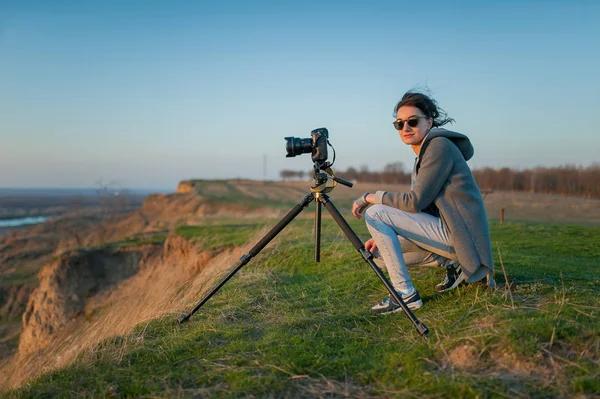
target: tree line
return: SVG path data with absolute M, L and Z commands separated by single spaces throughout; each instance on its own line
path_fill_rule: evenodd
M 514 169 L 506 167 L 497 169 L 488 167 L 473 169 L 473 175 L 478 185 L 481 190 L 514 191 L 584 197 L 585 198 L 600 198 L 600 162 L 587 167 L 571 165 L 566 165 L 554 167 L 538 167 L 527 169 Z M 387 164 L 381 171 L 370 171 L 368 167 L 364 165 L 358 168 L 350 167 L 343 171 L 336 171 L 336 176 L 355 182 L 390 184 L 410 184 L 411 178 L 411 172 L 405 168 L 401 162 Z M 279 176 L 284 180 L 294 179 L 303 180 L 312 178 L 312 171 L 304 171 L 282 170 Z

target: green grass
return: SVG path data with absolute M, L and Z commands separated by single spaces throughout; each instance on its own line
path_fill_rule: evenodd
M 159 319 L 138 328 L 128 337 L 117 337 L 100 344 L 93 358 L 82 357 L 69 367 L 42 376 L 5 396 L 12 397 L 409 397 L 565 397 L 600 394 L 600 301 L 600 227 L 512 223 L 491 225 L 499 287 L 494 291 L 476 283 L 448 293 L 436 294 L 432 287 L 442 278 L 442 269 L 413 269 L 412 275 L 426 305 L 415 314 L 430 327 L 430 339 L 421 338 L 403 313 L 374 317 L 367 310 L 387 292 L 330 219 L 323 219 L 322 262 L 313 263 L 312 219 L 294 220 L 286 234 L 276 238 L 277 247 L 268 247 L 218 292 L 189 322 L 179 327 L 173 317 Z M 178 234 L 187 237 L 214 237 L 210 245 L 240 245 L 257 229 L 250 224 L 178 228 Z M 363 239 L 368 237 L 363 222 L 350 222 Z M 507 273 L 507 287 L 502 265 Z
M 238 204 L 242 205 L 249 210 L 254 210 L 264 208 L 281 209 L 290 208 L 298 202 L 301 198 L 292 200 L 284 198 L 279 199 L 261 198 L 254 198 L 236 188 L 236 185 L 224 180 L 193 180 L 197 193 L 207 199 L 217 201 L 220 203 L 225 203 Z M 221 189 L 216 193 L 211 193 L 210 187 L 217 186 Z
M 33 287 L 39 284 L 37 277 L 38 270 L 32 270 L 24 269 L 10 274 L 3 275 L 0 281 L 0 289 L 4 289 L 7 290 L 15 286 L 19 286 L 23 285 Z
M 110 246 L 114 247 L 123 248 L 135 247 L 145 245 L 159 245 L 164 243 L 167 237 L 167 234 L 156 234 L 148 237 L 138 238 L 128 238 L 122 241 L 115 242 L 106 244 L 105 246 Z
M 219 225 L 177 226 L 175 233 L 183 237 L 192 240 L 198 240 L 202 242 L 201 249 L 213 249 L 240 246 L 248 242 L 256 232 L 260 225 L 250 223 L 240 224 L 231 224 Z

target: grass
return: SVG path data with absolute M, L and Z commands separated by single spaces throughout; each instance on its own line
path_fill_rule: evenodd
M 163 245 L 167 238 L 167 233 L 163 234 L 154 234 L 142 237 L 128 237 L 122 240 L 105 242 L 94 247 L 78 247 L 69 249 L 65 252 L 86 252 L 91 250 L 95 250 L 115 248 L 135 248 L 147 245 Z M 52 258 L 55 259 L 62 255 L 56 255 Z
M 260 198 L 255 198 L 248 195 L 239 190 L 235 185 L 228 181 L 218 180 L 193 180 L 197 193 L 207 199 L 217 201 L 220 203 L 239 204 L 251 210 L 269 207 L 273 209 L 279 209 L 290 208 L 302 198 L 294 199 L 286 198 L 272 199 L 264 196 Z M 219 189 L 214 192 L 210 189 L 214 187 Z
M 8 290 L 12 287 L 17 286 L 27 286 L 32 287 L 37 286 L 38 282 L 37 277 L 37 270 L 30 270 L 23 268 L 23 270 L 16 272 L 4 275 L 0 281 L 0 289 Z
M 156 320 L 135 329 L 130 335 L 106 340 L 90 355 L 82 356 L 70 366 L 41 376 L 17 390 L 5 393 L 5 397 L 400 397 L 553 397 L 600 394 L 600 301 L 600 227 L 511 223 L 491 225 L 499 287 L 495 291 L 477 283 L 440 295 L 432 287 L 443 277 L 440 269 L 413 269 L 412 275 L 426 305 L 415 314 L 430 327 L 431 337 L 423 340 L 402 313 L 374 317 L 367 310 L 387 292 L 332 221 L 324 217 L 321 263 L 313 263 L 312 219 L 295 220 L 281 237 L 276 237 L 277 247 L 268 247 L 230 281 L 185 325 L 176 325 L 175 316 Z M 179 228 L 177 233 L 187 238 L 205 240 L 207 246 L 242 245 L 258 228 L 249 222 L 245 224 Z M 364 240 L 368 234 L 362 221 L 348 221 Z
M 200 249 L 213 249 L 233 247 L 242 245 L 249 241 L 256 232 L 260 225 L 250 223 L 240 224 L 229 223 L 231 224 L 204 225 L 194 226 L 177 226 L 175 233 L 193 241 L 201 241 Z
M 144 245 L 159 245 L 164 243 L 167 237 L 167 234 L 155 234 L 148 237 L 140 238 L 134 237 L 128 238 L 124 240 L 112 243 L 109 243 L 104 246 L 108 247 L 110 246 L 113 247 L 124 248 L 141 246 Z

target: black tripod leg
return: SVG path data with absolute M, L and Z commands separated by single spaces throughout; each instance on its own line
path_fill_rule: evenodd
M 241 257 L 239 261 L 233 269 L 196 305 L 190 313 L 181 315 L 178 320 L 179 324 L 184 323 L 202 306 L 235 274 L 256 255 L 279 233 L 314 199 L 314 195 L 312 193 L 307 195 L 285 216 L 246 254 Z
M 321 202 L 317 200 L 316 202 L 315 219 L 314 225 L 315 231 L 315 247 L 314 245 L 315 251 L 315 262 L 320 262 L 320 254 L 321 232 L 321 220 L 322 206 Z
M 325 206 L 347 237 L 363 257 L 368 264 L 369 264 L 386 287 L 390 294 L 400 305 L 407 316 L 422 336 L 427 337 L 429 331 L 426 325 L 420 321 L 408 307 L 378 267 L 373 260 L 373 256 L 370 252 L 366 250 L 362 242 L 355 233 L 331 201 L 327 195 L 323 194 L 318 200 L 323 202 Z

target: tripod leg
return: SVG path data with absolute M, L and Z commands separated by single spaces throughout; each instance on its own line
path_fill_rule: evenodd
M 181 315 L 178 320 L 179 324 L 181 324 L 189 320 L 190 317 L 202 306 L 235 274 L 256 255 L 279 233 L 314 199 L 314 195 L 312 193 L 307 195 L 285 216 L 246 254 L 241 257 L 239 261 L 233 269 L 196 305 L 190 313 Z
M 321 222 L 322 206 L 321 202 L 317 200 L 316 202 L 315 221 L 314 225 L 315 231 L 315 262 L 320 262 L 320 253 L 321 231 Z M 317 198 L 321 194 L 316 194 Z
M 427 337 L 429 331 L 426 325 L 416 318 L 413 312 L 408 307 L 385 276 L 377 266 L 373 260 L 373 256 L 370 252 L 366 250 L 362 242 L 355 233 L 331 201 L 327 195 L 323 194 L 317 200 L 322 201 L 325 206 L 347 237 L 375 272 L 386 287 L 390 294 L 397 302 L 422 336 Z

